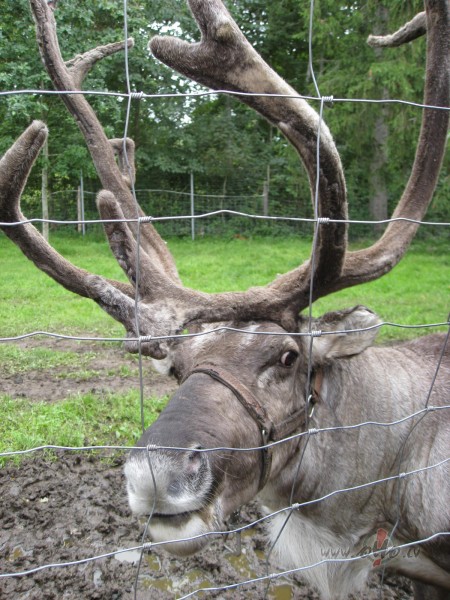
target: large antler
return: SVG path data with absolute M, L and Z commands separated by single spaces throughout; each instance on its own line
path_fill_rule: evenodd
M 340 221 L 320 225 L 314 269 L 310 260 L 263 288 L 252 288 L 246 292 L 208 295 L 181 286 L 173 260 L 164 243 L 151 225 L 136 220 L 144 215 L 134 202 L 129 185 L 134 176 L 131 141 L 107 140 L 102 128 L 90 106 L 81 94 L 63 93 L 61 97 L 82 131 L 105 190 L 99 193 L 98 206 L 102 218 L 108 220 L 105 229 L 113 252 L 132 285 L 111 281 L 76 268 L 57 254 L 30 224 L 3 228 L 35 264 L 68 289 L 78 294 L 92 298 L 105 310 L 124 325 L 129 337 L 172 335 L 191 323 L 230 320 L 268 319 L 294 330 L 299 312 L 308 305 L 311 287 L 316 298 L 345 287 L 376 278 L 388 271 L 399 261 L 415 232 L 416 224 L 392 223 L 379 242 L 364 251 L 346 254 L 346 225 Z M 246 40 L 220 0 L 190 0 L 189 4 L 203 36 L 198 44 L 189 44 L 176 39 L 156 37 L 150 46 L 157 57 L 180 72 L 212 88 L 246 94 L 274 94 L 281 97 L 251 95 L 239 97 L 278 127 L 296 148 L 307 170 L 312 189 L 318 189 L 318 216 L 323 220 L 346 221 L 346 191 L 340 160 L 330 133 L 315 111 L 268 67 Z M 448 120 L 446 111 L 426 108 L 417 153 L 409 183 L 394 215 L 420 220 L 424 215 L 436 184 L 444 149 Z M 95 49 L 67 63 L 63 61 L 59 50 L 53 13 L 45 0 L 30 0 L 36 24 L 37 36 L 44 63 L 56 88 L 62 92 L 78 90 L 86 73 L 98 60 L 123 48 L 125 44 L 115 44 Z M 11 222 L 23 220 L 19 207 L 19 199 L 29 171 L 46 134 L 43 124 L 33 124 L 2 160 L 0 183 L 0 221 Z M 448 11 L 446 0 L 434 1 L 428 1 L 428 50 L 425 101 L 428 105 L 448 106 Z M 139 345 L 144 353 L 160 358 L 167 352 L 163 341 L 152 340 Z M 17 159 L 26 155 L 25 169 L 15 170 Z M 317 137 L 320 128 L 320 164 L 316 167 Z M 139 283 L 137 320 L 135 313 L 135 284 Z M 129 351 L 138 349 L 138 341 L 129 341 Z M 17 185 L 12 185 L 8 173 L 14 174 Z M 115 162 L 114 151 L 119 152 L 119 164 Z M 124 218 L 134 220 L 125 224 Z
M 7 226 L 6 223 L 13 223 L 25 220 L 20 210 L 20 197 L 31 169 L 47 137 L 47 129 L 44 123 L 35 120 L 26 130 L 0 160 L 0 221 L 5 223 L 1 228 L 7 235 L 35 265 L 67 289 L 81 296 L 93 299 L 114 318 L 125 324 L 130 334 L 133 330 L 134 316 L 134 289 L 131 285 L 99 277 L 73 265 L 59 254 L 50 246 L 33 225 L 29 224 Z M 117 295 L 122 300 L 117 303 Z
M 254 94 L 258 93 L 291 96 L 296 94 L 261 58 L 248 43 L 220 0 L 187 0 L 202 33 L 201 43 L 192 44 L 165 37 L 156 37 L 151 42 L 151 48 L 156 57 L 181 73 L 214 89 Z M 313 285 L 313 297 L 317 298 L 346 287 L 375 279 L 392 269 L 403 256 L 419 225 L 402 222 L 395 222 L 390 224 L 382 238 L 370 248 L 344 255 L 345 231 L 343 226 L 321 225 L 318 258 Z M 421 35 L 428 28 L 426 77 L 424 104 L 439 107 L 449 107 L 449 8 L 446 0 L 428 0 L 426 4 L 428 27 L 424 24 L 424 12 L 418 15 L 396 34 L 383 40 L 371 38 L 373 45 L 398 45 Z M 392 217 L 419 220 L 425 215 L 436 185 L 444 153 L 448 125 L 448 110 L 424 109 L 418 147 L 409 182 Z M 242 95 L 238 99 L 254 108 L 281 130 L 298 151 L 309 174 L 311 189 L 315 190 L 316 168 L 315 155 L 319 123 L 317 114 L 301 99 L 246 96 Z M 327 128 L 322 123 L 320 130 L 319 218 L 346 219 L 346 203 L 344 179 L 337 151 Z M 303 309 L 308 301 L 303 292 L 309 287 L 310 267 L 309 263 L 281 277 L 272 284 L 271 289 L 285 290 L 290 288 L 298 293 L 297 308 Z
M 343 172 L 339 156 L 331 135 L 324 122 L 320 123 L 319 115 L 280 77 L 268 66 L 248 42 L 220 0 L 189 0 L 190 8 L 199 26 L 202 36 L 201 43 L 187 43 L 181 40 L 165 37 L 154 37 L 150 44 L 153 54 L 164 63 L 188 77 L 213 89 L 246 94 L 237 98 L 259 112 L 281 131 L 298 151 L 308 174 L 313 195 L 318 184 L 318 217 L 339 220 L 347 220 L 346 190 Z M 333 222 L 320 229 L 316 264 L 314 270 L 314 286 L 319 296 L 321 288 L 337 280 L 341 272 L 346 250 L 346 224 Z M 311 275 L 311 266 L 308 262 L 296 272 L 293 281 L 298 294 L 302 288 L 309 292 L 309 279 Z M 304 308 L 309 300 L 302 292 L 298 298 L 296 310 Z M 318 182 L 316 161 L 319 127 L 320 131 L 320 164 Z M 280 289 L 281 279 L 276 285 Z M 256 94 L 272 95 L 267 97 Z

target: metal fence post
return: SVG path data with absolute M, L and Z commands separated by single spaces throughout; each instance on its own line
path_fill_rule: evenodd
M 190 173 L 190 192 L 191 214 L 194 218 L 195 210 L 194 186 L 194 174 L 192 170 Z M 193 217 L 191 220 L 191 237 L 194 242 L 195 239 L 195 220 Z
M 263 186 L 263 200 L 262 213 L 265 217 L 269 215 L 269 183 L 268 181 L 264 181 Z
M 82 235 L 84 236 L 86 232 L 85 217 L 84 195 L 84 187 L 83 172 L 81 169 L 80 174 L 80 219 L 82 222 L 81 227 Z

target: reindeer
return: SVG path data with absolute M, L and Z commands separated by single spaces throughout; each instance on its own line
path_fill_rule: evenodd
M 266 514 L 275 512 L 268 524 L 271 546 L 288 569 L 320 564 L 301 572 L 325 599 L 342 598 L 362 588 L 373 569 L 384 569 L 412 578 L 416 599 L 447 599 L 450 589 L 449 486 L 448 461 L 450 360 L 443 333 L 388 347 L 372 346 L 380 319 L 364 306 L 327 314 L 315 321 L 300 314 L 312 301 L 347 287 L 377 279 L 392 269 L 405 253 L 432 198 L 444 153 L 448 121 L 449 86 L 449 10 L 446 0 L 425 0 L 426 10 L 393 36 L 371 39 L 375 45 L 397 45 L 427 32 L 427 60 L 424 105 L 422 125 L 411 175 L 387 229 L 378 241 L 364 250 L 347 251 L 347 196 L 342 165 L 331 134 L 316 112 L 264 62 L 247 41 L 220 0 L 188 0 L 201 32 L 201 42 L 191 44 L 160 36 L 151 41 L 151 51 L 161 61 L 208 88 L 230 92 L 278 127 L 298 152 L 308 174 L 312 190 L 317 190 L 317 225 L 315 251 L 309 260 L 265 286 L 238 293 L 206 294 L 183 287 L 168 248 L 134 202 L 129 185 L 135 180 L 132 140 L 108 140 L 94 112 L 82 94 L 61 94 L 61 98 L 81 128 L 104 189 L 98 194 L 97 205 L 112 252 L 127 275 L 129 284 L 107 279 L 74 266 L 56 252 L 31 224 L 21 224 L 20 197 L 30 170 L 48 134 L 44 123 L 34 122 L 0 160 L 0 218 L 3 230 L 36 266 L 73 293 L 90 298 L 126 328 L 126 349 L 158 359 L 181 385 L 156 422 L 143 435 L 125 465 L 129 504 L 135 515 L 151 515 L 149 530 L 152 540 L 178 555 L 190 555 L 208 544 L 208 532 L 221 532 L 229 515 L 257 496 Z M 45 0 L 30 0 L 42 59 L 57 91 L 80 91 L 84 77 L 97 61 L 132 44 L 132 40 L 100 47 L 64 64 L 59 52 L 53 9 Z M 372 555 L 387 544 L 404 546 L 403 551 Z M 346 561 L 322 560 L 331 549 L 333 556 L 351 557 Z

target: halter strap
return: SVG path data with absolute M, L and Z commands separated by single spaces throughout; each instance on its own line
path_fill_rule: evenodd
M 229 389 L 258 426 L 262 441 L 261 449 L 262 463 L 258 492 L 266 485 L 270 472 L 272 461 L 272 447 L 266 445 L 272 442 L 280 441 L 297 431 L 304 428 L 309 417 L 306 407 L 292 413 L 289 417 L 275 425 L 268 415 L 266 410 L 250 390 L 229 371 L 213 364 L 206 363 L 197 366 L 184 377 L 182 384 L 192 375 L 196 373 L 206 374 Z M 308 404 L 314 405 L 319 397 L 322 380 L 321 370 L 312 380 L 311 387 L 311 392 L 308 399 Z

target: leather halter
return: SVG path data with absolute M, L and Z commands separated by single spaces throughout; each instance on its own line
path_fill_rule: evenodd
M 266 485 L 270 473 L 272 460 L 272 447 L 267 445 L 284 439 L 305 426 L 307 421 L 312 414 L 312 410 L 308 413 L 305 407 L 293 412 L 289 417 L 275 425 L 268 415 L 266 410 L 250 390 L 229 371 L 213 364 L 207 364 L 196 365 L 183 379 L 182 384 L 192 375 L 196 373 L 206 374 L 232 391 L 234 395 L 258 426 L 261 435 L 262 443 L 261 447 L 262 463 L 258 492 Z M 308 398 L 308 404 L 313 408 L 319 397 L 322 380 L 322 373 L 320 370 L 311 382 L 311 392 Z

